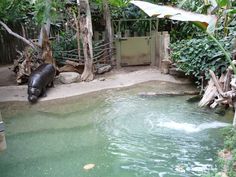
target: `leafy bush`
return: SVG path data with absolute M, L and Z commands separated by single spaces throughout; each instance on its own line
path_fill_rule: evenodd
M 194 76 L 198 85 L 200 84 L 201 77 L 204 77 L 205 79 L 209 79 L 209 69 L 210 69 L 215 72 L 218 76 L 222 73 L 226 71 L 226 70 L 229 65 L 229 63 L 227 62 L 223 53 L 218 47 L 215 42 L 211 40 L 206 36 L 202 36 L 201 38 L 195 38 L 188 40 L 183 40 L 175 43 L 171 45 L 172 52 L 171 56 L 174 61 L 181 70 L 182 70 L 188 75 Z M 224 47 L 227 51 L 231 51 L 232 41 L 233 37 L 231 36 L 220 41 Z
M 52 43 L 53 55 L 55 59 L 56 59 L 59 63 L 62 58 L 63 52 L 63 51 L 67 51 L 75 49 L 77 49 L 77 40 L 75 35 L 73 31 L 69 31 L 65 32 L 61 32 L 60 35 L 57 40 L 53 41 Z
M 236 149 L 236 129 L 233 127 L 228 127 L 224 129 L 223 128 L 224 143 L 224 148 L 229 150 L 233 150 Z
M 227 175 L 230 177 L 235 177 L 236 175 L 236 171 L 235 167 L 236 161 L 236 129 L 233 127 L 227 127 L 229 128 L 225 128 L 223 133 L 224 137 L 224 149 L 230 150 L 232 154 L 232 158 L 227 160 L 224 160 L 224 163 L 221 164 L 223 170 L 224 167 L 225 168 L 227 169 Z

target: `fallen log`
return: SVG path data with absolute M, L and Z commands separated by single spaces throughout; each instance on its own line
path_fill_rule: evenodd
M 230 83 L 232 75 L 232 69 L 231 71 L 228 67 L 227 72 L 225 76 L 223 90 L 225 92 L 230 90 Z
M 223 95 L 223 91 L 221 87 L 217 78 L 216 77 L 216 76 L 212 70 L 209 70 L 212 80 L 213 81 L 216 88 L 219 94 L 223 97 L 225 97 Z
M 213 102 L 215 97 L 218 95 L 217 90 L 217 89 L 214 84 L 214 82 L 211 78 L 208 83 L 208 86 L 207 86 L 204 94 L 202 99 L 201 100 L 198 105 L 201 107 L 207 106 L 208 105 Z
M 215 108 L 217 105 L 222 104 L 226 105 L 233 106 L 235 111 L 233 122 L 233 126 L 236 127 L 236 77 L 234 74 L 232 77 L 232 71 L 229 66 L 226 75 L 224 75 L 222 74 L 219 80 L 217 78 L 213 71 L 209 70 L 211 78 L 209 81 L 204 94 L 203 97 L 199 103 L 200 108 L 201 107 L 209 105 L 211 108 Z
M 74 61 L 68 60 L 66 60 L 65 63 L 69 65 L 71 65 L 75 67 L 76 67 L 83 65 L 81 66 L 85 65 L 83 63 L 79 63 Z

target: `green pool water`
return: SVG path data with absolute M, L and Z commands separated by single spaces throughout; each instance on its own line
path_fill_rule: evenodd
M 47 102 L 32 106 L 25 103 L 21 103 L 17 106 L 12 105 L 12 108 L 6 107 L 1 107 L 6 127 L 6 134 L 8 149 L 4 152 L 0 153 L 0 176 L 3 177 L 153 177 L 182 177 L 200 176 L 217 168 L 214 161 L 217 156 L 217 152 L 222 146 L 221 129 L 228 125 L 229 120 L 225 117 L 222 117 L 208 110 L 198 108 L 197 104 L 191 104 L 185 101 L 189 96 L 166 97 L 162 96 L 153 98 L 137 96 L 139 92 L 158 89 L 154 86 L 150 87 L 143 87 L 141 86 L 127 89 L 115 90 L 109 90 L 75 98 L 69 101 L 62 100 L 58 102 Z M 82 166 L 90 163 L 97 165 L 93 169 L 85 171 Z M 163 90 L 167 90 L 171 87 L 164 83 Z

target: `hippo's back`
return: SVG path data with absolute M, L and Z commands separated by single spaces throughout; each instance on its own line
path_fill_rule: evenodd
M 53 65 L 51 64 L 44 64 L 40 65 L 35 71 L 34 70 L 30 76 L 28 84 L 28 86 L 32 87 L 36 87 L 36 88 L 44 86 L 46 86 L 51 82 L 53 81 L 55 74 L 56 71 Z

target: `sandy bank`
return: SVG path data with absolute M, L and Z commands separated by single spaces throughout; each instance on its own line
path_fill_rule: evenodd
M 162 81 L 175 83 L 180 84 L 186 84 L 190 82 L 186 79 L 177 79 L 172 76 L 163 74 L 157 69 L 152 67 L 142 68 L 138 70 L 134 71 L 124 72 L 124 68 L 121 72 L 117 70 L 104 76 L 103 79 L 98 78 L 91 82 L 84 82 L 76 83 L 65 85 L 55 85 L 55 88 L 48 89 L 47 93 L 47 97 L 41 98 L 40 101 L 44 101 L 49 100 L 64 98 L 75 96 L 97 91 L 108 89 L 125 87 L 130 86 L 141 83 L 151 81 Z M 27 101 L 27 86 L 4 86 L 0 87 L 0 102 L 15 101 Z

